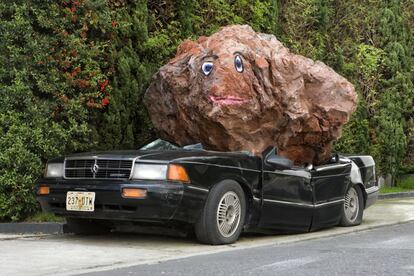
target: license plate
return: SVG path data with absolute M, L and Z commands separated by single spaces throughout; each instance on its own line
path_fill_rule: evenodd
M 71 211 L 75 211 L 92 212 L 94 211 L 95 193 L 96 192 L 79 192 L 69 191 L 68 193 L 67 191 L 66 202 L 66 210 Z

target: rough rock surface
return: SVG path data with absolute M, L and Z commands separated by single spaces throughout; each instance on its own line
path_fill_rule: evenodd
M 249 26 L 232 25 L 223 28 L 209 37 L 201 37 L 196 41 L 185 40 L 179 47 L 175 58 L 171 60 L 155 74 L 144 99 L 153 123 L 163 138 L 181 145 L 200 142 L 208 149 L 226 151 L 249 150 L 259 155 L 268 145 L 277 146 L 280 154 L 293 160 L 297 164 L 310 163 L 319 164 L 330 157 L 332 144 L 341 134 L 341 126 L 347 122 L 351 114 L 355 110 L 357 97 L 353 85 L 322 62 L 312 60 L 292 53 L 272 35 L 257 33 Z

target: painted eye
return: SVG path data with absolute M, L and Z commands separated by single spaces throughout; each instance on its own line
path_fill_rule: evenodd
M 234 61 L 235 67 L 237 72 L 241 73 L 241 71 L 242 73 L 244 69 L 243 62 L 241 56 L 237 55 L 236 54 Z
M 210 74 L 213 69 L 213 63 L 211 62 L 205 62 L 203 63 L 201 68 L 203 73 L 207 76 Z

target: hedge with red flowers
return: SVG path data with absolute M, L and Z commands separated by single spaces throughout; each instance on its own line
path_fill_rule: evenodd
M 96 149 L 101 150 L 135 148 L 144 141 L 154 136 L 146 111 L 141 101 L 153 73 L 173 56 L 179 43 L 186 38 L 193 39 L 201 35 L 209 35 L 222 26 L 230 24 L 248 24 L 258 31 L 276 34 L 279 39 L 294 52 L 325 62 L 353 83 L 359 94 L 359 106 L 335 147 L 339 152 L 374 155 L 379 174 L 396 176 L 403 165 L 414 172 L 414 113 L 413 56 L 414 2 L 410 0 L 376 1 L 314 0 L 283 1 L 279 0 L 245 0 L 241 1 L 199 0 L 0 0 L 0 220 L 19 220 L 39 209 L 34 197 L 34 184 L 41 174 L 47 159 L 68 153 Z
M 134 68 L 120 68 L 126 64 L 121 52 L 131 46 L 123 43 L 131 39 L 130 30 L 135 28 L 130 20 L 134 19 L 136 4 L 125 5 L 122 1 L 117 2 L 72 0 L 58 1 L 0 1 L 0 183 L 0 220 L 19 220 L 38 209 L 34 196 L 34 183 L 41 174 L 46 160 L 66 153 L 98 148 L 102 149 L 134 146 L 143 140 L 133 136 L 133 130 L 137 128 L 140 118 L 135 117 L 140 91 L 127 80 L 119 77 L 129 78 L 132 69 L 136 75 L 139 71 Z M 143 133 L 149 129 L 148 123 L 135 133 Z M 118 95 L 119 100 L 112 94 L 123 93 L 121 89 L 129 89 L 127 94 Z M 133 60 L 132 65 L 138 67 Z

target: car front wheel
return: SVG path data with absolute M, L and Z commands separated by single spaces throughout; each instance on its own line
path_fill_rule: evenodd
M 243 228 L 246 209 L 246 204 L 244 191 L 237 182 L 228 180 L 215 185 L 210 192 L 204 208 L 198 221 L 195 226 L 195 232 L 198 240 L 202 243 L 217 245 L 218 244 L 227 244 L 235 242 L 238 238 Z
M 355 185 L 350 187 L 347 192 L 345 196 L 342 211 L 342 216 L 341 220 L 340 225 L 345 226 L 352 226 L 359 225 L 362 221 L 364 206 L 363 197 L 362 192 L 359 186 Z

